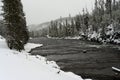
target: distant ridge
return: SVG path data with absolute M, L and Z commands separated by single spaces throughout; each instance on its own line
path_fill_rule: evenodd
M 34 24 L 28 26 L 29 31 L 39 31 L 39 30 L 48 28 L 50 26 L 50 22 L 53 21 L 57 21 L 58 23 L 62 22 L 66 23 L 65 22 L 67 19 L 68 23 L 70 22 L 72 18 L 75 18 L 73 17 L 64 17 L 60 18 L 57 19 L 53 20 L 52 20 L 48 22 L 46 22 L 39 24 L 38 25 Z

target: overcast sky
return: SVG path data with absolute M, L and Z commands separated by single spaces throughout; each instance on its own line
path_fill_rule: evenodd
M 70 13 L 72 15 L 70 16 L 75 16 L 77 14 L 82 11 L 83 8 L 88 8 L 89 12 L 92 8 L 94 3 L 94 0 L 22 0 L 22 1 L 24 8 L 24 12 L 25 12 L 28 25 L 31 24 L 38 24 L 48 21 L 56 19 L 60 17 L 60 16 L 64 17 L 69 16 Z

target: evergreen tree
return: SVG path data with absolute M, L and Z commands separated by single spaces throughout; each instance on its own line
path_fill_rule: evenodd
M 4 10 L 3 16 L 4 18 L 7 31 L 6 34 L 7 32 L 6 40 L 9 48 L 11 49 L 15 49 L 20 51 L 24 49 L 24 44 L 26 44 L 29 38 L 28 33 L 27 27 L 26 24 L 26 20 L 24 16 L 25 16 L 23 12 L 23 7 L 21 1 L 22 0 L 2 0 L 3 4 L 3 12 Z
M 62 37 L 62 25 L 63 24 L 59 23 L 59 37 Z
M 54 37 L 58 37 L 58 22 L 56 20 L 54 23 Z
M 112 0 L 106 0 L 106 13 L 110 15 L 110 18 L 112 18 Z
M 75 36 L 75 28 L 74 19 L 71 19 L 71 36 Z
M 75 23 L 77 31 L 80 31 L 81 27 L 81 21 L 79 15 L 77 15 L 75 21 Z
M 49 31 L 49 36 L 53 37 L 53 29 L 54 25 L 53 21 L 50 22 Z
M 84 24 L 86 27 L 87 30 L 89 25 L 88 22 L 89 24 L 89 18 L 87 13 L 84 17 Z
M 113 5 L 112 10 L 115 10 L 113 11 L 117 10 L 116 1 L 117 0 L 113 0 Z

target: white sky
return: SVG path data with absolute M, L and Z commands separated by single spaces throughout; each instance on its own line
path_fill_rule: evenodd
M 64 17 L 69 16 L 70 13 L 72 15 L 70 16 L 75 16 L 77 14 L 82 11 L 83 8 L 88 8 L 89 12 L 92 8 L 94 3 L 94 0 L 22 0 L 23 5 L 24 7 L 24 11 L 26 15 L 27 23 L 30 24 L 38 24 L 48 21 L 56 19 L 60 17 L 60 16 Z

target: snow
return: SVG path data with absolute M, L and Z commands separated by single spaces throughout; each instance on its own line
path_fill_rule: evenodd
M 46 61 L 48 60 L 44 57 L 40 56 L 36 55 L 38 56 L 33 56 L 29 55 L 26 51 L 29 51 L 34 48 L 39 46 L 43 46 L 40 44 L 36 44 L 28 43 L 25 47 L 26 50 L 21 52 L 16 51 L 14 50 L 10 50 L 7 46 L 5 40 L 0 37 L 0 80 L 83 80 L 80 76 L 73 74 L 75 73 L 69 72 L 65 72 L 59 69 L 61 68 L 55 63 L 57 62 L 51 61 Z
M 120 43 L 120 39 L 114 39 L 114 43 L 119 44 Z
M 64 37 L 60 37 L 62 38 L 56 37 L 51 37 L 48 35 L 47 34 L 47 38 L 56 39 L 78 39 L 76 40 L 81 39 L 81 36 L 77 36 L 71 37 L 72 36 Z
M 66 37 L 63 39 L 81 39 L 81 36 L 76 36 L 74 37 Z
M 43 44 L 37 44 L 31 43 L 27 43 L 25 46 L 25 51 L 28 52 L 32 49 L 38 47 L 43 46 Z
M 87 45 L 87 46 L 95 48 L 93 47 L 97 48 L 99 48 L 104 45 Z
M 98 35 L 96 32 L 95 30 L 91 36 L 91 38 L 95 38 L 96 39 Z
M 113 35 L 114 31 L 114 29 L 113 24 L 110 24 L 107 28 L 106 35 Z
M 115 28 L 114 24 L 112 24 L 108 25 L 105 29 L 105 33 L 103 36 L 102 29 L 103 28 L 99 28 L 98 31 L 98 32 L 92 30 L 92 26 L 89 26 L 88 30 L 88 34 L 86 35 L 84 36 L 86 36 L 88 40 L 93 41 L 95 41 L 100 42 L 105 44 L 108 43 L 120 44 L 120 41 L 119 32 L 115 32 Z M 115 37 L 116 37 L 116 38 L 115 39 Z
M 112 67 L 112 69 L 117 71 L 120 72 L 120 69 L 116 68 L 117 67 Z

